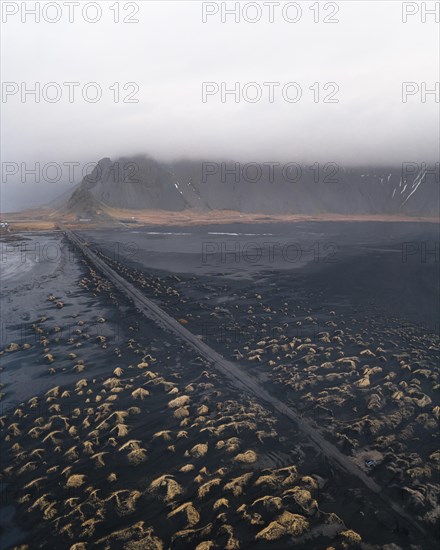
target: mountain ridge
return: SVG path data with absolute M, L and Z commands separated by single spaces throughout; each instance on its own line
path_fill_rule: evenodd
M 250 213 L 316 215 L 322 214 L 361 215 L 376 215 L 439 216 L 439 184 L 438 165 L 426 166 L 408 163 L 407 167 L 342 167 L 332 163 L 308 166 L 296 164 L 252 163 L 242 164 L 231 161 L 219 163 L 203 161 L 184 160 L 165 163 L 146 156 L 120 157 L 116 162 L 107 157 L 100 160 L 92 172 L 81 181 L 67 198 L 65 194 L 54 203 L 58 210 L 84 217 L 94 217 L 105 216 L 106 207 L 133 210 L 161 210 L 178 212 L 190 209 L 195 211 L 226 210 Z

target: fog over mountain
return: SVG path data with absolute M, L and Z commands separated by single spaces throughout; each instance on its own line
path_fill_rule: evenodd
M 402 214 L 416 216 L 437 216 L 439 208 L 439 166 L 420 166 L 413 164 L 402 167 L 380 167 L 346 168 L 333 163 L 311 166 L 295 164 L 256 163 L 184 161 L 165 163 L 146 157 L 137 156 L 121 158 L 114 162 L 107 158 L 101 159 L 91 174 L 85 177 L 70 195 L 65 194 L 52 204 L 57 208 L 84 217 L 105 216 L 106 207 L 130 209 L 142 209 L 178 211 L 189 209 L 200 211 L 219 210 L 233 210 L 245 213 L 258 212 L 273 214 Z
M 103 17 L 92 25 L 79 16 L 70 24 L 66 12 L 55 25 L 29 16 L 24 24 L 19 14 L 9 16 L 1 31 L 7 47 L 2 58 L 2 79 L 17 91 L 5 96 L 2 105 L 3 132 L 2 161 L 32 169 L 36 163 L 91 162 L 104 157 L 118 158 L 148 153 L 165 164 L 175 159 L 236 159 L 240 162 L 280 161 L 306 164 L 333 162 L 341 166 L 401 166 L 403 162 L 434 163 L 438 158 L 439 136 L 439 103 L 433 91 L 439 79 L 438 32 L 434 18 L 429 15 L 423 23 L 419 13 L 403 19 L 401 2 L 338 2 L 333 25 L 322 22 L 334 9 L 322 7 L 318 18 L 312 2 L 304 3 L 296 23 L 289 22 L 282 15 L 282 5 L 275 9 L 275 22 L 270 22 L 265 11 L 256 23 L 247 22 L 242 13 L 222 19 L 220 11 L 202 19 L 202 2 L 137 2 L 136 24 L 115 23 L 109 2 L 100 2 Z M 2 178 L 2 211 L 16 209 L 49 201 L 73 184 L 65 174 L 56 185 L 42 179 L 37 183 L 24 184 L 20 173 Z M 63 92 L 58 101 L 37 100 L 25 91 L 53 82 Z M 83 96 L 84 86 L 94 82 L 103 94 L 97 102 L 87 102 Z M 251 205 L 246 202 L 246 208 L 256 208 L 265 189 L 260 185 Z M 168 209 L 179 207 L 178 191 L 173 190 Z M 66 82 L 79 83 L 70 102 Z M 413 82 L 410 94 L 403 100 L 402 85 Z M 269 82 L 275 83 L 273 101 L 269 98 Z M 213 193 L 206 188 L 203 198 L 209 202 Z M 224 195 L 223 185 L 216 193 L 217 198 Z M 135 102 L 125 101 L 131 92 Z M 261 89 L 261 99 L 253 100 Z M 231 197 L 221 201 L 231 205 Z M 246 193 L 241 185 L 239 195 Z M 296 87 L 284 88 L 292 82 Z

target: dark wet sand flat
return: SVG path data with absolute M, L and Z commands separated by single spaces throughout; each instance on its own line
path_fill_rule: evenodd
M 348 224 L 329 223 L 196 227 L 84 232 L 82 236 L 109 264 L 201 339 L 263 383 L 266 389 L 313 421 L 326 437 L 362 468 L 420 523 L 426 535 L 403 523 L 378 498 L 330 464 L 292 424 L 253 397 L 244 395 L 191 350 L 143 316 L 59 236 L 60 261 L 43 263 L 11 279 L 1 304 L 9 308 L 7 329 L 2 340 L 2 548 L 198 548 L 429 548 L 438 527 L 438 352 L 438 258 L 429 252 L 439 240 L 435 225 L 416 224 Z M 255 261 L 250 252 L 259 249 L 263 255 Z M 294 259 L 295 245 L 301 249 L 301 258 Z

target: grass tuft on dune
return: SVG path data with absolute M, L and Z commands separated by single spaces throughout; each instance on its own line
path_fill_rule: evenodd
M 297 536 L 301 535 L 309 529 L 309 522 L 302 516 L 297 514 L 293 514 L 285 510 L 278 518 L 258 533 L 255 538 L 270 541 L 277 540 L 286 535 Z

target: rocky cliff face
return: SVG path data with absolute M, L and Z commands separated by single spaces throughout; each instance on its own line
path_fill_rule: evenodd
M 176 192 L 172 175 L 166 167 L 151 159 L 135 157 L 131 159 L 120 159 L 114 163 L 108 158 L 101 159 L 91 174 L 84 179 L 71 195 L 66 206 L 67 210 L 90 215 L 105 206 L 128 209 L 148 209 L 181 210 L 185 207 L 185 203 L 181 196 Z
M 419 216 L 439 216 L 439 166 L 412 165 L 392 167 L 344 168 L 331 163 L 311 166 L 288 165 L 264 163 L 242 164 L 231 162 L 180 161 L 166 164 L 147 157 L 121 158 L 114 163 L 109 158 L 101 159 L 93 172 L 80 183 L 64 205 L 64 209 L 82 215 L 93 216 L 105 207 L 180 211 L 189 208 L 199 210 L 234 210 L 242 212 L 259 212 L 271 214 L 399 214 Z

